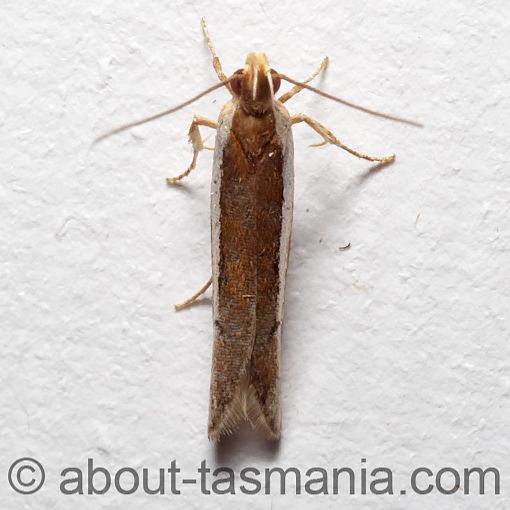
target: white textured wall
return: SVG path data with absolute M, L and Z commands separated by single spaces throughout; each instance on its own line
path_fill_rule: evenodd
M 86 509 L 227 508 L 288 508 L 419 509 L 428 508 L 507 509 L 510 480 L 509 331 L 509 89 L 510 6 L 503 1 L 289 1 L 107 2 L 3 1 L 0 7 L 0 116 L 0 321 L 0 496 L 3 508 Z M 369 116 L 304 91 L 287 104 L 291 113 L 303 112 L 320 121 L 352 148 L 373 155 L 397 154 L 397 162 L 380 170 L 334 147 L 307 148 L 320 139 L 305 125 L 295 126 L 296 185 L 294 227 L 288 282 L 282 355 L 283 435 L 279 445 L 266 442 L 247 428 L 217 446 L 207 441 L 206 430 L 212 335 L 210 295 L 189 310 L 176 314 L 172 305 L 189 297 L 207 281 L 210 273 L 209 192 L 212 152 L 201 153 L 196 171 L 179 187 L 166 187 L 165 178 L 184 171 L 192 158 L 186 134 L 194 112 L 214 119 L 229 95 L 221 89 L 169 117 L 115 136 L 92 148 L 92 140 L 109 129 L 171 107 L 217 83 L 200 25 L 200 16 L 207 18 L 210 33 L 227 75 L 242 66 L 249 50 L 265 51 L 276 70 L 304 80 L 328 54 L 331 64 L 316 86 L 369 108 L 423 122 L 423 130 Z M 114 488 L 101 495 L 63 496 L 59 489 L 62 469 L 73 466 L 86 470 L 88 458 L 113 473 L 123 467 L 150 468 L 153 478 L 176 459 L 183 478 L 196 477 L 202 459 L 211 467 L 228 466 L 238 474 L 245 466 L 299 468 L 304 476 L 310 467 L 351 467 L 356 473 L 356 495 L 350 496 L 343 482 L 340 495 L 202 495 L 199 486 L 181 486 L 181 496 L 120 495 Z M 432 470 L 497 467 L 501 475 L 501 494 L 495 497 L 491 476 L 487 476 L 487 495 L 465 494 L 465 483 L 454 495 L 411 493 L 411 471 L 422 466 Z M 6 480 L 10 464 L 24 455 L 38 459 L 47 471 L 43 489 L 26 497 L 13 491 Z M 361 495 L 361 468 L 386 467 L 394 471 L 393 495 Z M 338 251 L 350 241 L 351 251 Z M 444 475 L 445 488 L 454 482 Z

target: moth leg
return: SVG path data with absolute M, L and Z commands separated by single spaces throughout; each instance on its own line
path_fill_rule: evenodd
M 338 140 L 335 137 L 329 130 L 316 121 L 301 113 L 302 114 L 297 114 L 291 117 L 291 125 L 293 125 L 302 122 L 306 123 L 319 134 L 323 137 L 324 141 L 320 143 L 311 145 L 312 147 L 321 146 L 330 143 L 337 146 L 358 157 L 370 161 L 388 162 L 395 159 L 395 155 L 377 158 L 361 154 L 351 149 L 344 145 Z
M 284 103 L 290 99 L 295 95 L 300 92 L 304 88 L 297 85 L 292 88 L 292 89 L 281 96 L 278 100 L 282 103 Z M 313 75 L 303 83 L 308 83 L 314 79 L 326 66 L 328 62 L 328 57 L 325 57 L 319 67 Z
M 211 40 L 209 36 L 208 31 L 205 20 L 205 18 L 201 18 L 201 21 L 204 35 L 206 39 L 211 53 L 213 58 L 213 66 L 220 81 L 224 81 L 228 77 L 223 73 L 221 64 L 219 59 L 216 54 Z M 226 87 L 233 96 L 233 93 L 228 83 Z
M 204 126 L 217 129 L 217 122 L 211 120 L 201 116 L 195 115 L 189 130 L 189 141 L 193 147 L 193 159 L 189 168 L 179 176 L 171 178 L 167 178 L 167 185 L 178 181 L 185 177 L 195 168 L 198 155 L 199 152 L 204 149 L 203 143 L 198 126 Z
M 185 308 L 193 303 L 199 297 L 206 292 L 206 291 L 210 286 L 212 283 L 212 277 L 211 277 L 204 287 L 201 289 L 195 294 L 190 298 L 183 302 L 184 303 L 174 305 L 176 310 L 179 311 Z
M 205 137 L 202 141 L 202 143 L 204 143 L 209 139 L 211 135 L 209 135 Z M 209 150 L 213 150 L 214 152 L 214 147 L 209 147 L 204 145 L 203 148 Z

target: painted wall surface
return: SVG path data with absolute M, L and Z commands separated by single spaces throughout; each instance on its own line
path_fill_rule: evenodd
M 3 508 L 73 509 L 250 508 L 454 509 L 508 509 L 510 487 L 510 336 L 509 91 L 510 5 L 504 1 L 361 1 L 133 1 L 44 2 L 4 0 L 0 6 L 0 205 L 0 497 Z M 358 159 L 334 146 L 308 148 L 321 138 L 303 123 L 295 126 L 295 210 L 282 347 L 283 435 L 278 443 L 265 441 L 246 425 L 218 445 L 207 442 L 206 431 L 212 343 L 211 294 L 179 314 L 172 307 L 195 293 L 210 277 L 209 199 L 212 151 L 200 153 L 197 169 L 180 185 L 169 188 L 164 179 L 183 172 L 192 160 L 186 134 L 194 113 L 214 119 L 230 95 L 222 88 L 172 115 L 93 144 L 94 139 L 114 127 L 161 112 L 196 95 L 217 82 L 199 20 L 204 15 L 226 75 L 243 66 L 248 51 L 265 51 L 274 69 L 301 81 L 311 75 L 326 55 L 331 58 L 327 71 L 313 82 L 320 89 L 366 107 L 422 123 L 423 129 L 374 117 L 304 91 L 286 104 L 292 114 L 302 112 L 322 123 L 350 148 L 375 156 L 396 153 L 396 163 L 382 167 Z M 298 469 L 302 494 L 296 495 L 295 473 L 289 472 L 284 496 L 275 472 L 266 485 L 266 468 Z M 25 456 L 38 460 L 46 472 L 43 487 L 29 496 L 17 493 L 36 489 L 39 466 L 14 463 Z M 164 494 L 150 495 L 144 486 L 144 468 L 153 491 L 163 473 Z M 105 472 L 91 473 L 97 466 L 109 471 L 112 485 L 102 494 L 88 494 L 105 486 Z M 334 469 L 351 468 L 354 494 L 350 492 L 349 471 L 340 472 L 335 495 Z M 480 495 L 479 476 L 473 468 L 485 469 L 485 495 Z M 83 473 L 82 496 L 76 480 Z

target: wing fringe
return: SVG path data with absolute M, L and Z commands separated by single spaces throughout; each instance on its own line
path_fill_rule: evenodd
M 243 419 L 248 420 L 255 430 L 260 430 L 269 439 L 278 439 L 280 435 L 280 430 L 275 431 L 270 428 L 254 388 L 250 383 L 250 377 L 249 370 L 246 370 L 242 377 L 231 401 L 225 408 L 223 415 L 218 425 L 214 429 L 209 426 L 208 435 L 209 440 L 220 440 L 220 435 L 229 435 L 238 430 L 239 423 Z

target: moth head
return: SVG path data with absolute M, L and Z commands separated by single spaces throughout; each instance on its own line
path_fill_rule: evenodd
M 239 98 L 241 102 L 250 108 L 255 108 L 259 110 L 271 105 L 274 95 L 278 90 L 280 86 L 280 78 L 273 78 L 272 75 L 277 74 L 275 70 L 270 67 L 266 54 L 253 52 L 248 55 L 244 69 L 240 69 L 235 72 L 236 75 L 242 75 L 242 79 L 230 81 L 231 88 L 235 96 Z

